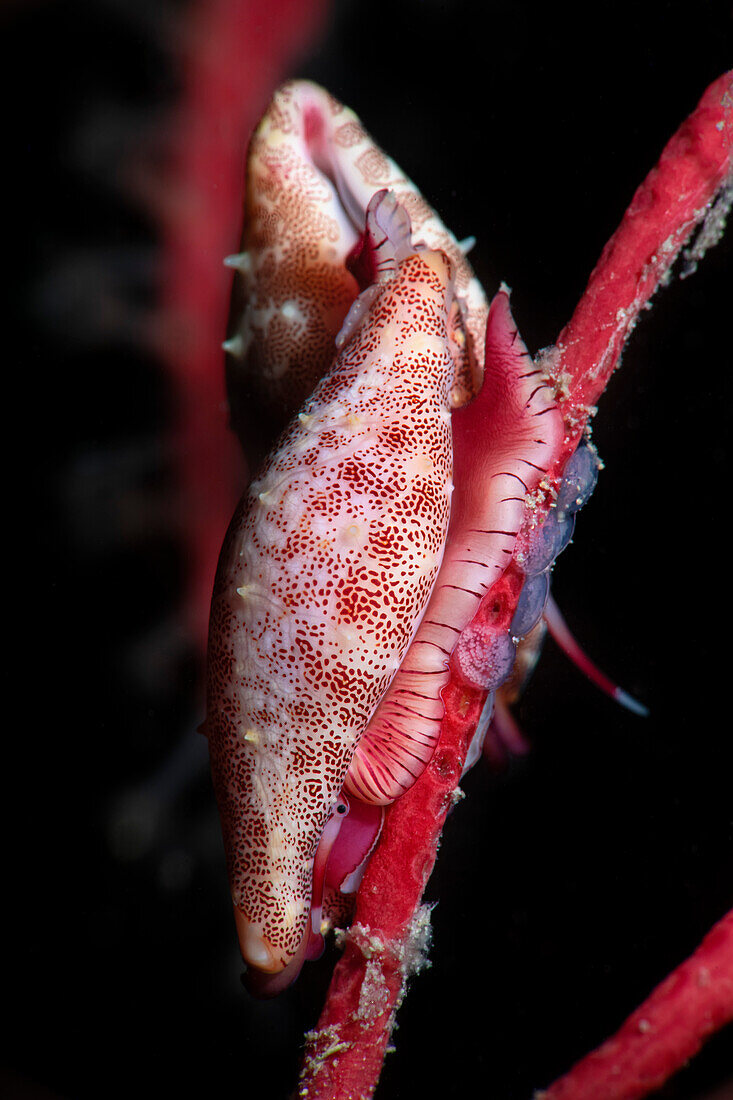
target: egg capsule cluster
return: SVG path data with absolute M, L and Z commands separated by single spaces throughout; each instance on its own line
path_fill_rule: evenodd
M 544 614 L 550 591 L 550 573 L 556 558 L 568 544 L 573 534 L 576 514 L 589 499 L 597 482 L 599 462 L 595 448 L 583 440 L 567 463 L 554 505 L 541 524 L 533 531 L 527 548 L 517 560 L 526 578 L 508 631 L 497 633 L 484 623 L 475 620 L 461 634 L 453 655 L 454 664 L 464 682 L 473 688 L 493 692 L 509 677 L 514 666 L 517 644 L 533 630 Z
M 570 542 L 574 530 L 576 514 L 589 499 L 596 485 L 600 463 L 594 447 L 584 439 L 567 462 L 554 506 L 543 522 L 532 534 L 529 545 L 521 563 L 522 570 L 527 578 L 523 587 L 510 628 L 511 635 L 516 638 L 523 638 L 534 628 L 543 615 L 550 591 L 550 573 L 555 560 Z

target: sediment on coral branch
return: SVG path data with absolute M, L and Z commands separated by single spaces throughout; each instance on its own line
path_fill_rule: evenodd
M 397 941 L 387 942 L 356 921 L 349 930 L 337 932 L 337 942 L 347 951 L 364 960 L 364 974 L 359 986 L 358 999 L 354 1010 L 345 1020 L 321 1026 L 307 1033 L 301 1085 L 297 1094 L 303 1100 L 317 1096 L 322 1085 L 312 1083 L 321 1079 L 328 1080 L 339 1067 L 339 1061 L 350 1054 L 360 1039 L 368 1032 L 375 1030 L 385 1039 L 382 1054 L 389 1051 L 389 1042 L 398 1009 L 406 992 L 409 979 L 429 965 L 428 952 L 431 938 L 430 905 L 421 905 L 417 909 L 404 937 Z

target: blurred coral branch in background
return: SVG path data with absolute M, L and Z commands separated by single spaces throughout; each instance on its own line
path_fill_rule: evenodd
M 181 41 L 183 94 L 175 110 L 170 171 L 171 191 L 161 190 L 158 213 L 163 227 L 162 313 L 158 332 L 161 354 L 173 378 L 177 404 L 174 442 L 179 461 L 181 520 L 188 544 L 189 592 L 185 602 L 197 647 L 203 653 L 213 578 L 221 541 L 242 486 L 242 462 L 234 436 L 227 429 L 221 344 L 225 334 L 231 273 L 223 265 L 223 257 L 234 250 L 240 233 L 245 144 L 275 87 L 313 45 L 323 25 L 328 6 L 325 0 L 271 0 L 265 15 L 257 0 L 215 0 L 193 5 Z
M 536 1093 L 536 1100 L 636 1100 L 659 1088 L 697 1052 L 709 1037 L 733 1019 L 733 915 L 732 911 L 713 927 L 693 955 L 672 972 L 629 1017 L 613 1037 L 583 1059 L 549 1088 Z

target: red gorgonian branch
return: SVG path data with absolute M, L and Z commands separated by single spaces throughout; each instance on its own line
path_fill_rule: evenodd
M 308 1035 L 298 1095 L 306 1100 L 355 1100 L 373 1095 L 408 977 L 422 964 L 429 917 L 421 903 L 446 815 L 454 803 L 466 753 L 482 709 L 484 693 L 451 683 L 444 693 L 445 715 L 435 756 L 412 789 L 388 810 L 382 835 L 360 886 L 355 914 L 316 1029 Z M 541 363 L 554 382 L 567 432 L 553 468 L 561 468 L 581 437 L 639 315 L 700 223 L 706 222 L 688 257 L 692 263 L 722 231 L 733 153 L 733 74 L 727 73 L 709 86 L 698 106 L 666 146 L 659 161 L 634 196 L 620 226 L 606 246 L 571 319 Z M 545 1093 L 546 1097 L 638 1097 L 662 1083 L 694 1053 L 707 1035 L 733 1018 L 733 940 L 730 915 L 718 924 L 691 959 L 675 971 L 611 1040 Z M 486 595 L 510 621 L 521 585 L 514 562 Z M 527 515 L 519 543 L 533 520 Z

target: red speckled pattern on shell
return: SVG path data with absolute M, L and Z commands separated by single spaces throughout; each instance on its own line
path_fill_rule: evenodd
M 212 606 L 207 724 L 215 789 L 222 819 L 234 904 L 286 962 L 301 941 L 309 909 L 313 860 L 323 826 L 339 794 L 357 741 L 403 658 L 432 591 L 443 553 L 452 494 L 452 451 L 449 400 L 454 370 L 448 317 L 453 293 L 450 264 L 440 252 L 422 252 L 408 256 L 371 304 L 367 316 L 274 451 L 242 501 L 222 551 Z

